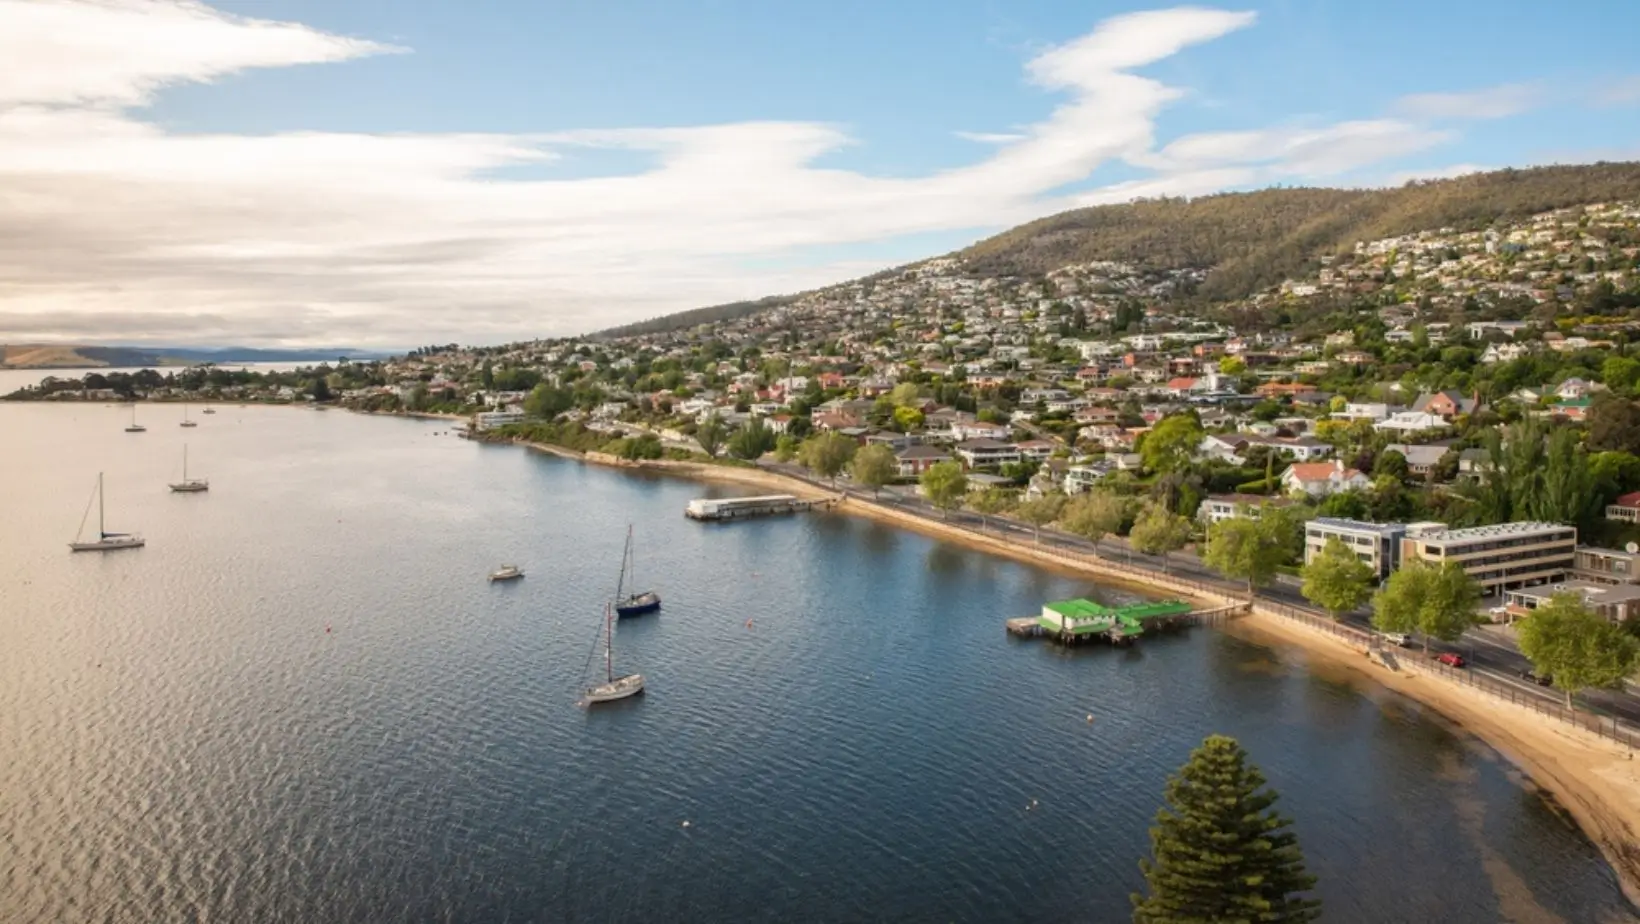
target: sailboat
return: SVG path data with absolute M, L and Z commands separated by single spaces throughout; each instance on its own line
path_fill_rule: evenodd
M 188 408 L 185 403 L 183 406 L 183 419 L 180 423 L 179 426 L 186 428 L 198 427 L 198 423 L 188 418 Z
M 657 592 L 649 591 L 628 593 L 624 590 L 629 585 L 628 576 L 635 571 L 632 549 L 632 530 L 630 525 L 623 557 L 621 576 L 618 582 L 616 597 L 614 606 L 616 614 L 621 617 L 641 615 L 657 611 L 662 604 Z
M 605 624 L 606 682 L 588 687 L 585 692 L 585 702 L 589 704 L 612 701 L 627 698 L 642 692 L 644 688 L 644 677 L 640 674 L 630 674 L 617 677 L 613 672 L 612 638 L 613 634 L 614 612 L 612 606 L 606 605 Z
M 136 418 L 136 405 L 132 402 L 131 409 L 131 424 L 124 428 L 127 433 L 135 433 L 146 432 L 146 428 L 142 425 L 138 424 Z
M 187 474 L 188 448 L 185 443 L 183 457 L 183 476 L 182 481 L 175 483 L 170 483 L 169 487 L 172 492 L 183 493 L 196 493 L 209 491 L 209 482 L 205 479 L 190 479 Z
M 140 535 L 124 533 L 111 533 L 106 530 L 104 519 L 104 508 L 103 475 L 99 473 L 95 494 L 99 516 L 98 538 L 93 541 L 81 541 L 85 523 L 90 507 L 89 503 L 74 542 L 70 543 L 71 550 L 76 552 L 89 551 L 105 551 L 144 547 L 145 541 Z

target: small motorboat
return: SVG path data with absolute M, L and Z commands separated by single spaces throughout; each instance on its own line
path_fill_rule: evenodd
M 207 407 L 201 412 L 204 414 L 209 415 L 213 415 L 217 412 L 212 408 Z
M 491 582 L 515 580 L 523 577 L 524 573 L 521 568 L 515 565 L 508 564 L 501 567 L 489 574 L 487 579 Z

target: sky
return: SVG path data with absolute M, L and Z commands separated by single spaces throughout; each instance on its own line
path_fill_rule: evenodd
M 1277 0 L 1220 7 L 1044 0 L 225 0 L 0 0 L 0 255 L 0 341 L 389 348 L 448 342 L 485 344 L 577 334 L 693 307 L 804 290 L 950 251 L 1021 222 L 1079 206 L 1284 185 L 1380 186 L 1509 166 L 1640 159 L 1640 59 L 1629 53 L 1640 19 L 1634 0 L 1440 0 Z

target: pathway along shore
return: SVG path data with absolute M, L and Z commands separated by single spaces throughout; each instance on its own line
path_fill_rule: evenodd
M 1251 614 L 1229 621 L 1224 631 L 1289 654 L 1296 652 L 1321 670 L 1339 671 L 1379 685 L 1427 707 L 1495 749 L 1571 815 L 1609 861 L 1629 902 L 1640 909 L 1640 763 L 1626 747 L 1466 686 L 1423 673 L 1387 670 L 1336 636 L 1257 607 Z M 1200 605 L 1216 605 L 1236 599 L 1217 589 L 1158 574 L 1140 576 L 1111 564 L 1053 551 L 1001 532 L 980 534 L 907 510 L 848 495 L 835 509 L 903 528 L 967 548 L 1150 592 L 1184 597 Z M 545 444 L 516 441 L 521 445 L 564 458 L 617 468 L 671 475 L 695 480 L 746 485 L 805 498 L 836 496 L 806 481 L 763 469 L 663 460 L 635 462 L 600 453 L 583 453 Z

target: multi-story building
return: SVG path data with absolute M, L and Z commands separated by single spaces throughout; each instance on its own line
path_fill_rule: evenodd
M 1556 594 L 1569 593 L 1579 598 L 1584 605 L 1610 621 L 1621 622 L 1640 616 L 1640 587 L 1626 584 L 1619 585 L 1573 580 L 1559 583 L 1513 589 L 1505 592 L 1505 601 L 1511 617 L 1518 617 L 1550 601 Z
M 1402 542 L 1407 532 L 1406 524 L 1394 523 L 1384 524 L 1338 518 L 1318 517 L 1305 523 L 1305 565 L 1311 563 L 1322 551 L 1331 539 L 1337 538 L 1350 548 L 1359 559 L 1370 566 L 1379 580 L 1383 580 L 1399 567 L 1402 553 Z
M 1640 584 L 1640 551 L 1632 551 L 1580 546 L 1576 550 L 1573 576 L 1576 580 L 1602 584 Z
M 1507 588 L 1559 580 L 1574 567 L 1578 531 L 1573 527 L 1541 522 L 1512 522 L 1502 524 L 1464 529 L 1450 529 L 1441 524 L 1412 524 L 1402 542 L 1402 562 L 1422 561 L 1435 565 L 1454 561 L 1490 595 Z
M 1291 498 L 1250 494 L 1215 494 L 1203 499 L 1197 511 L 1197 517 L 1209 526 L 1243 515 L 1256 520 L 1262 508 L 1288 506 L 1294 502 Z

